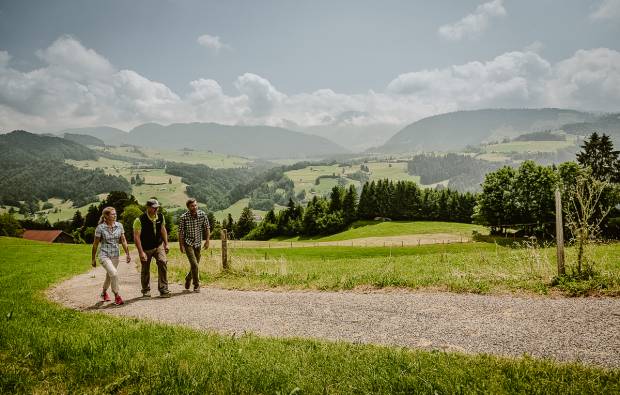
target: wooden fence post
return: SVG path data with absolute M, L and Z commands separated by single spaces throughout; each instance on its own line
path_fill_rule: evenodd
M 564 244 L 563 231 L 562 214 L 562 210 L 561 195 L 558 187 L 555 192 L 556 223 L 556 232 L 557 254 L 557 259 L 558 275 L 565 275 L 564 256 Z
M 222 251 L 222 264 L 223 270 L 228 270 L 229 268 L 228 262 L 227 245 L 227 231 L 226 229 L 222 229 L 221 234 L 221 239 L 222 247 L 221 245 Z

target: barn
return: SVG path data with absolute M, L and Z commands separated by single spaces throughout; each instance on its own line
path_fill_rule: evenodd
M 50 243 L 74 243 L 73 237 L 67 233 L 61 230 L 25 230 L 22 236 L 22 238 L 30 240 L 47 242 Z

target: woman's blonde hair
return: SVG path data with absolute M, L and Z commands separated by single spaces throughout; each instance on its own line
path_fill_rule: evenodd
M 115 208 L 111 206 L 107 206 L 109 207 L 104 208 L 102 214 L 100 218 L 99 223 L 100 224 L 104 223 L 105 219 L 105 217 L 109 215 L 112 211 L 115 211 Z

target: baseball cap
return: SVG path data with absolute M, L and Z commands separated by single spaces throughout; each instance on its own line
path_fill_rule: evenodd
M 150 207 L 154 207 L 155 208 L 160 207 L 160 206 L 159 202 L 155 199 L 150 199 L 146 201 L 146 206 Z

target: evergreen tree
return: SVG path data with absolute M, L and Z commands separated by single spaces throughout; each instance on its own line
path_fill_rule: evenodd
M 91 204 L 88 208 L 87 214 L 86 214 L 83 226 L 86 227 L 96 227 L 100 218 L 100 215 L 97 206 Z
M 583 167 L 589 167 L 594 178 L 601 181 L 620 182 L 620 170 L 619 151 L 613 149 L 613 144 L 609 136 L 605 135 L 600 136 L 595 132 L 591 135 L 589 140 L 585 139 L 582 147 L 582 151 L 577 154 L 577 161 Z
M 84 219 L 81 214 L 80 210 L 77 210 L 74 214 L 71 223 L 71 230 L 78 229 L 80 229 L 84 224 Z
M 242 212 L 236 226 L 236 237 L 240 239 L 247 235 L 250 231 L 256 227 L 254 219 L 254 215 L 252 211 L 249 207 L 245 207 Z
M 357 193 L 356 189 L 354 185 L 350 185 L 344 197 L 342 206 L 343 214 L 343 218 L 346 225 L 349 225 L 357 219 Z
M 343 201 L 344 189 L 340 186 L 334 186 L 331 191 L 330 197 L 329 212 L 332 213 L 342 210 L 343 205 Z

